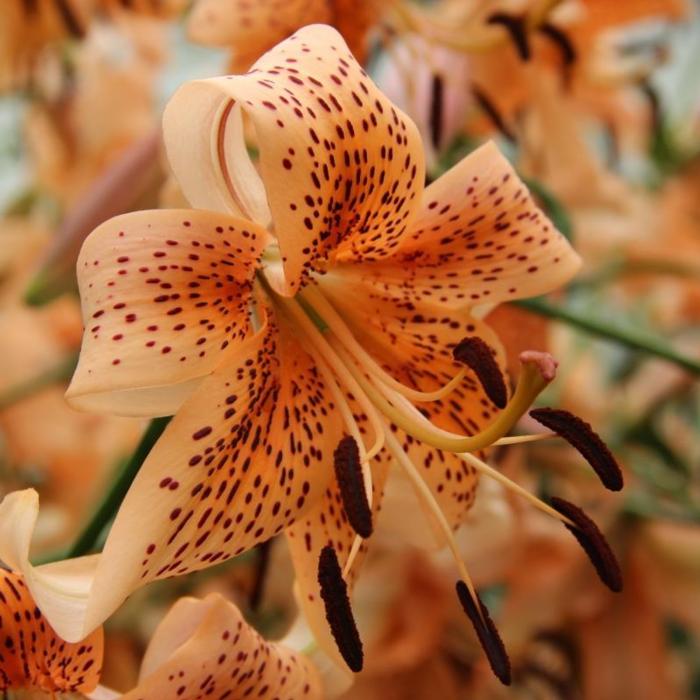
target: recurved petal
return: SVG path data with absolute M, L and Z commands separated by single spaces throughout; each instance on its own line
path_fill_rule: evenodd
M 529 297 L 548 292 L 566 283 L 579 270 L 580 258 L 535 203 L 511 166 L 493 143 L 487 143 L 465 158 L 425 190 L 419 214 L 391 260 L 359 266 L 345 266 L 339 271 L 374 285 L 380 290 L 412 303 L 424 301 L 457 308 Z
M 194 6 L 187 23 L 188 34 L 193 41 L 207 45 L 222 46 L 233 50 L 237 64 L 244 72 L 261 55 L 277 43 L 285 39 L 299 28 L 309 24 L 331 21 L 331 13 L 328 0 L 198 0 Z
M 255 219 L 264 223 L 264 211 L 258 196 L 251 197 L 251 164 L 235 155 L 243 151 L 239 106 L 254 125 L 260 150 L 260 167 L 273 227 L 279 241 L 285 277 L 274 285 L 284 294 L 293 295 L 310 270 L 336 254 L 355 261 L 386 258 L 398 246 L 416 210 L 424 176 L 424 161 L 419 135 L 415 125 L 383 96 L 352 56 L 341 36 L 327 25 L 307 26 L 260 58 L 248 74 L 187 83 L 174 95 L 164 115 L 164 136 L 170 162 L 187 198 L 196 206 L 202 206 L 202 182 L 215 182 L 234 207 L 254 213 L 252 200 L 259 213 Z
M 321 683 L 317 672 L 310 660 L 302 654 L 280 644 L 266 641 L 246 623 L 238 609 L 219 594 L 212 594 L 204 599 L 182 598 L 174 605 L 156 630 L 145 655 L 138 686 L 123 696 L 123 700 L 158 700 L 177 697 L 183 700 L 196 700 L 202 697 L 225 698 L 236 700 L 250 697 L 273 700 L 312 700 L 321 698 Z
M 90 411 L 143 416 L 172 415 L 207 373 L 221 363 L 226 349 L 242 341 L 249 332 L 249 303 L 255 269 L 269 234 L 251 222 L 200 210 L 161 210 L 136 212 L 112 218 L 97 228 L 85 241 L 77 264 L 85 330 L 80 360 L 66 397 L 73 406 Z
M 101 672 L 103 649 L 103 633 L 100 627 L 82 642 L 68 643 L 58 637 L 40 611 L 33 599 L 21 574 L 0 568 L 0 625 L 2 644 L 0 651 L 0 690 L 21 689 L 41 690 L 52 694 L 56 692 L 90 692 L 97 686 Z

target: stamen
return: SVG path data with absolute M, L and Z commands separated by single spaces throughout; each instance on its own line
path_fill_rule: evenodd
M 507 30 L 513 42 L 521 60 L 525 62 L 529 61 L 531 57 L 531 53 L 525 25 L 523 18 L 503 13 L 493 13 L 487 20 L 487 24 L 501 25 Z
M 505 382 L 499 366 L 495 358 L 495 353 L 487 343 L 477 336 L 466 337 L 457 344 L 453 350 L 453 356 L 456 361 L 466 365 L 476 374 L 486 394 L 496 407 L 502 409 L 506 406 L 508 397 Z
M 372 513 L 365 488 L 358 444 L 352 436 L 344 436 L 338 445 L 334 453 L 334 465 L 336 478 L 339 488 L 345 512 L 351 525 L 357 534 L 364 538 L 370 537 L 373 531 L 372 518 Z
M 545 22 L 538 27 L 538 31 L 551 40 L 560 50 L 563 62 L 565 66 L 571 66 L 577 60 L 577 53 L 575 47 L 566 33 L 559 28 L 549 22 Z
M 517 139 L 514 133 L 507 124 L 495 105 L 482 90 L 475 85 L 472 85 L 471 92 L 476 101 L 479 106 L 488 117 L 501 135 L 513 144 L 517 144 Z
M 328 545 L 322 549 L 319 559 L 318 572 L 318 579 L 321 597 L 324 603 L 327 621 L 340 653 L 350 669 L 356 673 L 362 670 L 363 664 L 363 649 L 362 644 L 353 615 L 347 591 L 347 585 L 343 577 L 335 550 L 332 546 Z
M 502 683 L 508 687 L 511 683 L 511 668 L 509 659 L 502 640 L 489 614 L 488 610 L 479 597 L 472 598 L 467 587 L 461 580 L 456 583 L 456 591 L 464 611 L 469 618 L 473 626 L 493 672 Z
M 537 434 L 531 434 L 505 437 L 500 439 L 493 443 L 493 446 L 506 446 L 516 444 L 526 443 L 553 439 L 559 437 L 554 433 L 541 433 Z
M 575 537 L 589 558 L 602 582 L 614 592 L 620 592 L 623 586 L 621 571 L 618 562 L 607 541 L 595 523 L 577 506 L 561 498 L 551 497 L 551 503 L 554 508 L 573 522 L 574 526 L 564 524 Z
M 364 350 L 333 306 L 323 295 L 317 287 L 310 285 L 301 295 L 303 301 L 322 317 L 330 330 L 338 339 L 347 350 L 370 375 L 413 401 L 422 402 L 429 402 L 443 398 L 450 394 L 464 379 L 466 372 L 462 369 L 444 386 L 434 392 L 424 392 L 413 389 L 404 385 L 380 367 L 372 357 Z
M 560 512 L 541 500 L 518 484 L 510 479 L 506 476 L 472 454 L 467 453 L 460 455 L 462 460 L 484 474 L 497 481 L 508 489 L 529 501 L 535 507 L 546 514 L 559 520 L 568 526 L 574 526 L 575 522 L 563 516 Z
M 443 127 L 443 112 L 444 84 L 441 74 L 435 73 L 432 78 L 431 100 L 429 124 L 430 128 L 431 142 L 436 149 L 439 148 L 441 140 Z
M 539 408 L 530 411 L 529 415 L 541 424 L 555 432 L 577 450 L 594 470 L 605 487 L 613 491 L 621 490 L 624 482 L 621 470 L 612 453 L 599 436 L 588 423 L 567 411 L 559 409 L 547 408 Z

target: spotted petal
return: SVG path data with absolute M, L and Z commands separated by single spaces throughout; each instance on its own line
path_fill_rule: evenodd
M 182 700 L 195 700 L 202 697 L 223 698 L 256 698 L 274 700 L 312 700 L 321 698 L 321 681 L 315 668 L 307 657 L 278 643 L 267 642 L 246 623 L 238 609 L 218 594 L 212 594 L 202 600 L 183 598 L 176 603 L 155 631 L 145 655 L 138 686 L 123 696 L 123 700 L 157 700 L 161 698 L 178 698 Z
M 79 365 L 66 396 L 74 406 L 90 411 L 149 416 L 173 414 L 197 384 L 222 361 L 223 351 L 241 341 L 248 334 L 248 304 L 258 258 L 269 236 L 253 223 L 210 212 L 191 210 L 141 211 L 113 218 L 98 227 L 87 239 L 79 256 L 78 271 L 85 329 Z
M 97 685 L 101 671 L 103 647 L 103 634 L 101 628 L 95 631 L 84 641 L 76 643 L 68 643 L 59 638 L 37 607 L 21 575 L 0 568 L 0 636 L 2 643 L 0 650 L 0 690 L 21 689 L 43 690 L 48 693 L 61 692 L 91 692 Z
M 532 200 L 525 186 L 493 143 L 488 143 L 469 155 L 425 190 L 419 213 L 410 230 L 390 260 L 360 265 L 352 264 L 337 268 L 333 274 L 349 275 L 350 283 L 374 286 L 378 293 L 388 294 L 407 303 L 425 301 L 455 308 L 495 303 L 538 295 L 559 288 L 578 271 L 580 260 L 569 244 Z
M 220 205 L 225 202 L 231 211 L 246 211 L 262 223 L 266 223 L 266 213 L 242 146 L 241 109 L 254 125 L 260 150 L 260 167 L 274 232 L 278 239 L 285 276 L 274 284 L 282 293 L 292 295 L 310 270 L 337 253 L 355 261 L 386 258 L 397 247 L 415 212 L 424 177 L 424 159 L 418 131 L 414 124 L 384 97 L 353 58 L 341 36 L 329 26 L 315 25 L 304 28 L 263 56 L 248 74 L 187 83 L 175 94 L 164 115 L 164 137 L 170 162 L 187 198 L 196 206 L 210 206 L 213 190 Z

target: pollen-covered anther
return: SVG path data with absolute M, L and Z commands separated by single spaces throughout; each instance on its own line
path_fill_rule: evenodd
M 553 508 L 573 522 L 574 526 L 565 523 L 565 527 L 573 534 L 589 558 L 602 582 L 614 592 L 620 592 L 623 586 L 621 570 L 619 564 L 606 539 L 595 523 L 577 506 L 563 499 L 553 496 L 550 501 Z
M 464 611 L 469 618 L 474 628 L 480 643 L 487 657 L 493 672 L 502 683 L 507 686 L 511 684 L 511 670 L 510 661 L 499 633 L 489 614 L 488 610 L 477 594 L 474 601 L 465 582 L 460 580 L 456 585 L 456 591 Z
M 542 378 L 549 383 L 555 379 L 558 366 L 558 361 L 553 356 L 548 353 L 539 351 L 529 350 L 520 353 L 519 360 L 521 364 L 530 364 L 536 366 Z
M 332 546 L 328 545 L 322 549 L 319 559 L 318 572 L 318 579 L 321 597 L 324 603 L 327 621 L 340 653 L 350 669 L 357 673 L 363 669 L 363 649 L 362 644 L 353 615 L 348 594 L 347 588 L 335 550 Z
M 576 449 L 592 467 L 605 487 L 613 491 L 621 490 L 624 482 L 622 472 L 612 453 L 600 437 L 587 422 L 565 410 L 549 408 L 538 408 L 528 412 L 531 417 L 560 436 Z
M 565 66 L 571 66 L 577 60 L 577 52 L 571 40 L 563 30 L 549 22 L 545 22 L 538 27 L 538 31 L 551 40 L 559 49 Z
M 336 480 L 339 488 L 345 512 L 354 531 L 363 538 L 369 538 L 373 532 L 372 513 L 365 488 L 358 444 L 352 436 L 345 436 L 339 443 L 334 453 L 334 464 Z
M 529 61 L 531 57 L 531 52 L 524 18 L 506 13 L 499 12 L 491 15 L 487 21 L 490 24 L 503 26 L 507 31 L 512 41 L 521 60 L 525 62 Z
M 508 394 L 503 375 L 495 357 L 494 352 L 489 345 L 480 338 L 472 335 L 461 340 L 453 349 L 453 356 L 455 360 L 469 367 L 477 376 L 486 394 L 496 407 L 502 409 L 507 405 Z

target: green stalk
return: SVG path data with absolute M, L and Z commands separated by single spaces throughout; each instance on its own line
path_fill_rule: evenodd
M 32 396 L 53 385 L 62 383 L 70 379 L 76 367 L 78 358 L 77 354 L 71 354 L 52 367 L 29 379 L 12 386 L 0 396 L 0 411 L 4 410 L 16 403 Z
M 676 364 L 692 374 L 700 375 L 700 361 L 683 355 L 676 351 L 660 338 L 594 318 L 586 314 L 550 302 L 543 297 L 513 302 L 518 306 L 539 315 L 561 321 L 592 335 L 611 341 L 629 348 L 667 361 Z
M 134 453 L 123 465 L 116 475 L 111 486 L 90 520 L 72 545 L 65 554 L 65 558 L 70 558 L 82 556 L 92 552 L 104 530 L 116 514 L 128 490 L 146 458 L 170 421 L 170 417 L 152 419 Z

